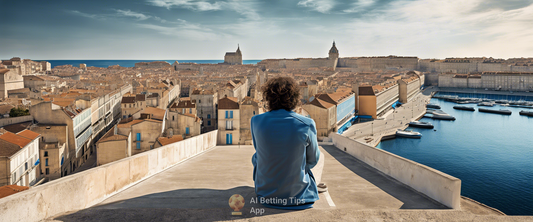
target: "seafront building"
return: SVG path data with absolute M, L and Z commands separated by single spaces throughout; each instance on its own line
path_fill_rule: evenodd
M 0 135 L 0 186 L 10 185 L 29 186 L 34 185 L 40 178 L 39 166 L 41 167 L 39 158 L 40 134 L 28 130 L 24 130 L 15 134 L 10 132 L 6 132 Z M 48 160 L 46 157 L 44 168 L 48 173 Z

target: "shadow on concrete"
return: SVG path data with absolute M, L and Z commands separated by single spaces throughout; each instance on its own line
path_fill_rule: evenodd
M 403 203 L 400 209 L 451 209 L 444 205 L 422 194 L 402 183 L 389 176 L 382 173 L 376 169 L 331 145 L 322 145 L 323 149 L 326 151 L 339 162 L 354 173 L 366 180 Z
M 242 219 L 293 212 L 293 210 L 282 210 L 267 208 L 258 203 L 250 203 L 251 199 L 257 197 L 253 187 L 246 186 L 242 186 L 226 190 L 202 189 L 183 189 L 151 194 L 147 195 L 96 206 L 68 214 L 55 217 L 54 220 L 59 221 L 210 221 L 233 220 Z M 241 194 L 245 199 L 245 205 L 240 211 L 243 215 L 231 215 L 234 210 L 229 207 L 228 200 L 234 194 Z

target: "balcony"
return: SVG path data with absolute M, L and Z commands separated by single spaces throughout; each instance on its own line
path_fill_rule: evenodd
M 461 208 L 451 209 L 439 201 L 432 199 L 406 184 L 369 165 L 373 161 L 385 160 L 390 162 L 403 161 L 396 156 L 363 144 L 348 145 L 354 142 L 335 138 L 333 143 L 321 143 L 321 161 L 313 171 L 317 179 L 328 184 L 328 192 L 319 194 L 319 199 L 312 209 L 296 211 L 278 210 L 264 207 L 257 203 L 250 203 L 251 198 L 255 198 L 254 183 L 251 176 L 253 169 L 250 159 L 255 151 L 253 146 L 216 146 L 217 130 L 155 149 L 102 166 L 72 175 L 5 198 L 0 199 L 0 204 L 11 206 L 0 211 L 0 218 L 25 221 L 51 220 L 64 221 L 164 221 L 183 221 L 192 220 L 207 221 L 236 220 L 282 221 L 293 220 L 340 221 L 351 220 L 406 221 L 430 219 L 437 221 L 471 220 L 484 221 L 498 221 L 531 220 L 532 217 L 510 217 L 500 214 L 495 210 L 465 198 L 460 198 Z M 407 161 L 402 163 L 405 170 L 415 169 L 428 170 L 415 176 L 428 175 L 422 179 L 428 183 L 453 181 L 450 176 L 416 163 Z M 234 194 L 241 194 L 246 200 L 241 216 L 231 216 L 232 209 L 228 205 L 228 198 Z M 364 161 L 351 155 L 356 149 L 369 157 Z M 444 186 L 438 185 L 424 187 L 430 190 Z M 69 199 L 63 197 L 75 195 L 86 197 Z M 256 214 L 253 210 L 264 210 L 262 214 Z M 388 166 L 392 172 L 398 167 Z M 52 195 L 56 192 L 62 192 L 62 195 Z M 37 201 L 33 200 L 37 197 L 44 197 Z M 48 208 L 41 210 L 44 203 Z M 455 188 L 448 186 L 450 192 Z M 384 167 L 388 163 L 382 162 Z

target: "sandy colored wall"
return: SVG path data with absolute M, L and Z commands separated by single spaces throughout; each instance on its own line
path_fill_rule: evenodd
M 332 139 L 335 146 L 340 149 L 387 175 L 388 175 L 410 187 L 447 206 L 456 210 L 460 209 L 461 189 L 461 180 L 449 175 L 429 167 L 413 161 L 374 147 L 366 145 L 338 134 L 331 134 Z
M 373 119 L 377 118 L 377 112 L 376 114 L 377 108 L 376 97 L 374 96 L 364 96 L 360 95 L 359 98 L 359 115 L 367 115 L 372 116 Z
M 10 206 L 0 208 L 0 219 L 9 218 L 5 221 L 23 221 L 27 222 L 38 221 L 57 215 L 90 207 L 100 202 L 106 198 L 164 170 L 216 146 L 217 130 L 205 134 L 161 147 L 147 152 L 94 168 L 53 181 L 13 195 L 0 199 L 0 206 Z

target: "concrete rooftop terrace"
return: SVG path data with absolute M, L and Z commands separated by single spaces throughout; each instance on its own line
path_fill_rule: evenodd
M 466 221 L 532 221 L 532 217 L 513 217 L 502 215 L 496 211 L 470 200 L 461 198 L 461 210 L 451 209 L 409 187 L 333 146 L 323 143 L 321 148 L 324 158 L 322 181 L 328 183 L 328 192 L 320 194 L 320 200 L 315 203 L 314 208 L 300 211 L 277 210 L 250 203 L 251 198 L 255 197 L 251 158 L 254 152 L 253 146 L 217 146 L 167 169 L 109 197 L 92 207 L 51 217 L 46 221 L 199 221 L 214 221 L 235 220 L 258 221 L 323 221 L 341 220 L 348 221 Z M 246 201 L 241 216 L 231 216 L 232 209 L 228 205 L 228 199 L 234 194 L 241 194 Z M 249 212 L 253 209 L 265 209 L 262 215 Z

